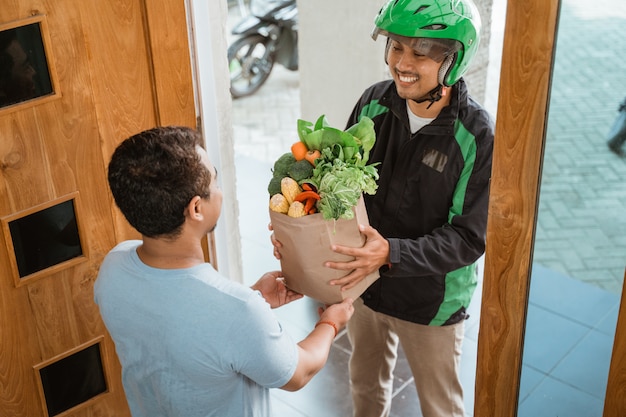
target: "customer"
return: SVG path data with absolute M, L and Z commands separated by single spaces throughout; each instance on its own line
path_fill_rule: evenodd
M 349 366 L 355 417 L 389 416 L 394 370 L 398 347 L 401 343 L 414 377 L 422 412 L 425 417 L 446 416 L 464 417 L 463 394 L 459 374 L 466 311 L 477 283 L 476 261 L 484 253 L 493 142 L 493 123 L 487 112 L 470 97 L 463 78 L 479 44 L 480 18 L 472 0 L 392 0 L 382 8 L 375 20 L 374 39 L 380 34 L 386 37 L 385 59 L 393 80 L 382 81 L 366 89 L 357 103 L 347 124 L 352 125 L 365 115 L 375 122 L 376 142 L 370 154 L 370 163 L 379 163 L 379 187 L 375 196 L 364 195 L 371 227 L 362 228 L 367 240 L 362 248 L 335 247 L 336 252 L 356 257 L 353 261 L 342 263 L 328 262 L 327 266 L 349 272 L 346 276 L 331 283 L 348 289 L 378 268 L 381 276 L 355 303 L 355 313 L 347 328 L 353 350 Z
M 163 127 L 144 131 L 122 142 L 114 152 L 109 165 L 108 180 L 115 202 L 130 224 L 141 233 L 143 239 L 121 242 L 106 256 L 95 284 L 95 298 L 106 326 L 113 338 L 122 367 L 122 380 L 132 415 L 138 417 L 182 416 L 186 417 L 205 416 L 231 417 L 250 416 L 270 416 L 269 388 L 279 387 L 290 392 L 302 388 L 325 364 L 334 338 L 353 313 L 351 300 L 319 310 L 320 320 L 310 334 L 296 345 L 270 310 L 302 297 L 284 287 L 279 271 L 265 273 L 251 289 L 227 279 L 205 262 L 201 240 L 215 228 L 221 210 L 222 194 L 217 181 L 217 173 L 201 144 L 201 136 L 194 130 L 182 127 Z

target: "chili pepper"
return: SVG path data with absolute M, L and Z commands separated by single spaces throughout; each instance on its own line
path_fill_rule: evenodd
M 305 205 L 304 209 L 307 214 L 310 214 L 311 210 L 315 208 L 315 204 L 317 200 L 318 199 L 312 198 L 308 198 L 305 203 Z
M 302 202 L 309 199 L 319 200 L 321 198 L 320 195 L 313 191 L 302 191 L 294 197 L 294 201 L 298 201 Z
M 312 191 L 316 192 L 317 191 L 315 186 L 309 183 L 305 183 L 307 182 L 301 184 L 301 188 L 306 191 Z

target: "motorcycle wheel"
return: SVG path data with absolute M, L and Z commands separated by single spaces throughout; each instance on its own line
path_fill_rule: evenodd
M 233 99 L 250 95 L 257 91 L 263 84 L 269 76 L 274 64 L 274 55 L 268 46 L 269 40 L 263 36 L 255 34 L 238 39 L 228 48 L 228 59 L 231 85 L 230 89 Z

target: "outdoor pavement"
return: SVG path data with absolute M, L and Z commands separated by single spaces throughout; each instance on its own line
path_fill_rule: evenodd
M 605 137 L 617 115 L 617 107 L 626 94 L 626 60 L 620 56 L 626 49 L 626 3 L 619 0 L 597 0 L 591 3 L 580 0 L 563 0 L 553 75 L 539 203 L 519 416 L 600 416 L 626 260 L 626 161 L 609 151 Z M 276 66 L 265 85 L 255 95 L 233 101 L 234 135 L 245 282 L 253 282 L 265 271 L 279 269 L 279 263 L 272 258 L 267 227 L 269 216 L 258 203 L 265 198 L 272 163 L 297 139 L 296 120 L 300 117 L 299 74 Z M 350 346 L 344 334 L 336 339 L 328 365 L 306 388 L 296 393 L 273 390 L 276 417 L 349 416 L 351 408 L 346 375 Z M 473 378 L 475 367 L 481 286 L 471 306 L 473 315 L 467 323 L 462 374 L 469 416 L 473 407 Z M 296 339 L 307 334 L 315 321 L 315 302 L 307 299 L 276 310 L 286 328 Z M 484 105 L 496 117 L 502 29 L 497 27 L 504 19 L 503 8 L 494 5 L 495 16 L 487 96 Z M 392 416 L 407 416 L 406 410 L 415 410 L 418 403 L 410 375 L 400 360 L 397 370 Z

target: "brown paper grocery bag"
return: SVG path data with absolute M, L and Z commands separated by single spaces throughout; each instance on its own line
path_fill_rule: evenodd
M 330 249 L 332 244 L 359 247 L 364 244 L 365 238 L 359 233 L 358 224 L 370 225 L 362 196 L 354 208 L 355 215 L 353 219 L 324 220 L 322 214 L 307 215 L 299 218 L 293 218 L 281 213 L 270 210 L 270 217 L 275 236 L 282 244 L 280 251 L 281 257 L 281 267 L 286 284 L 289 288 L 326 304 L 340 303 L 342 299 L 349 297 L 356 299 L 379 277 L 378 271 L 373 272 L 356 286 L 342 293 L 339 286 L 330 286 L 328 282 L 346 275 L 346 272 L 325 267 L 324 262 L 329 261 L 341 261 L 352 260 L 349 256 L 337 254 Z

